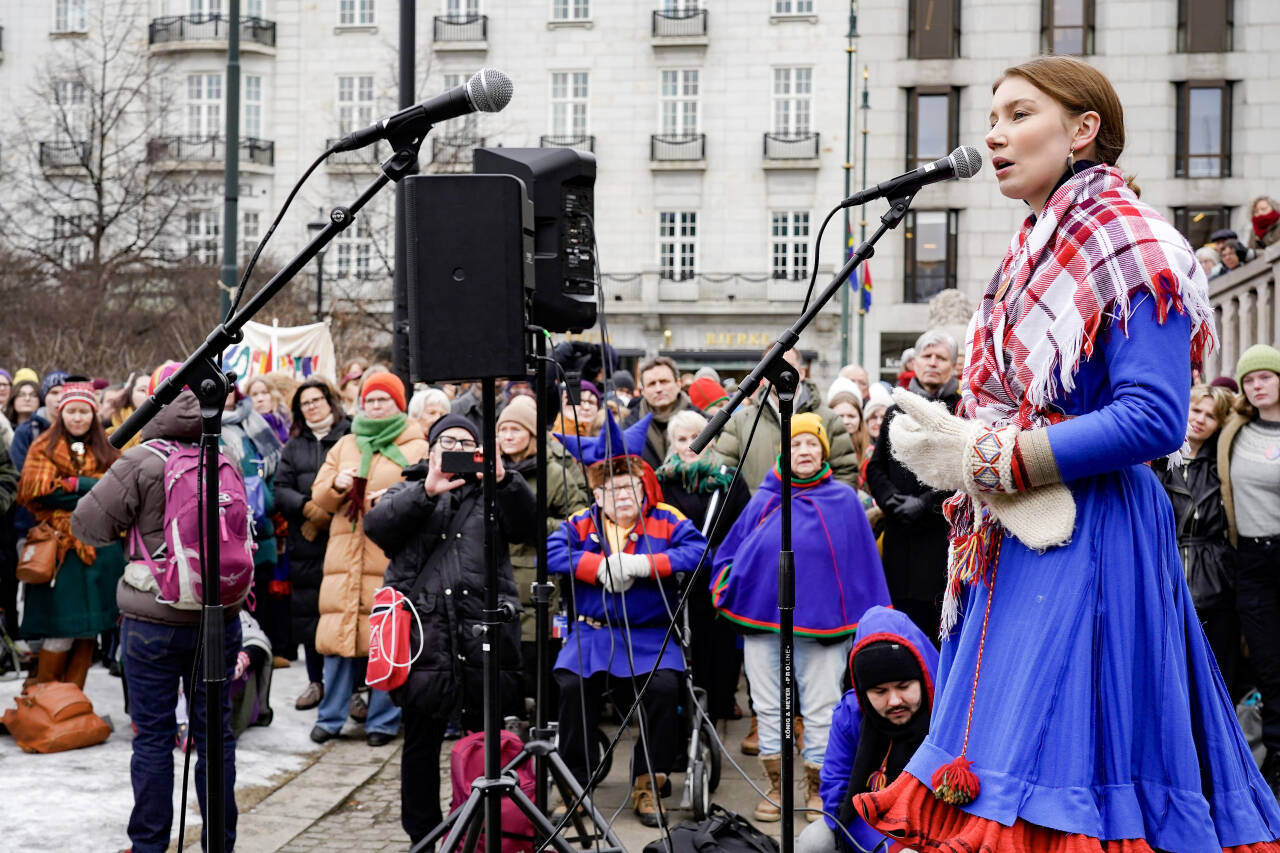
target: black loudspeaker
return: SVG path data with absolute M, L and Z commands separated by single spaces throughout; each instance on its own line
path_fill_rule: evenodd
M 525 354 L 527 302 L 534 285 L 533 244 L 533 207 L 520 180 L 510 175 L 458 175 L 409 176 L 403 180 L 407 245 L 410 369 L 413 382 L 521 376 L 527 372 Z
M 593 221 L 593 206 L 596 163 L 592 154 L 568 148 L 479 148 L 474 151 L 474 171 L 478 174 L 510 174 L 523 181 L 534 203 L 536 284 L 530 315 L 532 322 L 552 332 L 582 331 L 596 323 L 595 235 Z

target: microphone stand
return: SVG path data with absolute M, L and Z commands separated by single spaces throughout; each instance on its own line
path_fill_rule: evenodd
M 227 347 L 243 339 L 243 326 L 260 311 L 340 233 L 352 224 L 355 216 L 384 186 L 416 171 L 419 148 L 430 126 L 411 129 L 391 138 L 395 153 L 381 165 L 382 172 L 350 206 L 332 208 L 327 226 L 255 294 L 243 308 L 215 328 L 204 341 L 109 438 L 113 446 L 121 448 L 166 405 L 173 401 L 185 387 L 190 387 L 200 402 L 202 425 L 200 444 L 204 510 L 200 549 L 202 564 L 202 607 L 201 614 L 205 713 L 206 797 L 205 831 L 208 853 L 224 853 L 226 834 L 225 768 L 222 706 L 226 697 L 224 608 L 221 600 L 219 558 L 218 449 L 225 400 L 236 377 L 222 370 L 221 355 Z
M 767 379 L 778 394 L 781 437 L 780 460 L 781 489 L 781 539 L 778 574 L 780 722 L 781 740 L 781 853 L 793 853 L 794 847 L 794 641 L 795 565 L 792 547 L 792 522 L 791 513 L 792 473 L 789 442 L 795 392 L 798 386 L 798 372 L 782 357 L 798 343 L 800 335 L 842 287 L 857 266 L 874 255 L 875 243 L 888 231 L 900 223 L 915 196 L 913 192 L 890 199 L 890 209 L 881 218 L 881 224 L 872 236 L 859 245 L 817 298 L 793 324 L 781 334 L 763 358 L 743 380 L 725 408 L 712 419 L 690 446 L 698 454 L 717 437 L 737 408 L 756 391 L 762 380 Z

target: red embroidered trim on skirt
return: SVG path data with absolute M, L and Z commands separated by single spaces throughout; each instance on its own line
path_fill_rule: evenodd
M 854 808 L 868 824 L 906 847 L 921 853 L 1007 853 L 1011 851 L 1033 851 L 1037 853 L 1157 853 L 1143 839 L 1103 841 L 1086 835 L 1066 833 L 1028 823 L 1020 819 L 1008 827 L 991 820 L 972 815 L 936 799 L 932 791 L 908 773 L 902 773 L 890 786 L 881 791 L 857 795 L 853 799 Z M 1257 844 L 1224 848 L 1224 853 L 1260 853 L 1280 850 L 1280 845 L 1272 841 Z

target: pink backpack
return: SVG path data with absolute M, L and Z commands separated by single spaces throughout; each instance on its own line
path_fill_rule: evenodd
M 177 445 L 161 440 L 150 440 L 139 445 L 164 459 L 163 483 L 165 498 L 163 522 L 164 545 L 154 555 L 148 552 L 136 524 L 130 532 L 130 545 L 150 571 L 158 587 L 157 600 L 179 609 L 197 609 L 203 604 L 200 551 L 200 450 L 198 446 Z M 251 590 L 254 580 L 252 518 L 241 473 L 223 454 L 218 454 L 218 473 L 220 560 L 220 601 L 224 606 L 243 602 Z
M 450 755 L 450 773 L 452 792 L 451 813 L 461 807 L 471 793 L 471 786 L 476 779 L 484 776 L 484 732 L 474 732 L 463 737 L 452 747 Z M 512 800 L 504 799 L 502 803 L 502 853 L 531 853 L 535 847 L 532 823 Z M 504 766 L 522 750 L 523 744 L 519 736 L 513 732 L 503 729 L 500 733 L 500 763 Z M 521 765 L 517 771 L 520 787 L 530 799 L 534 799 L 536 787 L 532 760 Z M 484 836 L 482 831 L 477 849 L 484 849 Z

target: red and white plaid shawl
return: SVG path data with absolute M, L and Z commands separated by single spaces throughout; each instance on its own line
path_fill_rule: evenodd
M 1079 172 L 1055 191 L 1039 218 L 1028 216 L 988 286 L 969 327 L 966 367 L 961 384 L 963 416 L 994 426 L 1014 425 L 1020 429 L 1040 428 L 1064 419 L 1053 403 L 1072 391 L 1079 364 L 1090 356 L 1105 324 L 1124 333 L 1133 301 L 1145 291 L 1156 299 L 1157 319 L 1163 324 L 1171 308 L 1191 318 L 1191 360 L 1197 363 L 1217 345 L 1206 278 L 1187 241 L 1154 209 L 1138 200 L 1116 168 L 1100 164 Z M 998 549 L 996 520 L 963 491 L 947 500 L 944 510 L 952 525 L 948 588 L 943 610 L 942 635 L 948 635 L 958 616 L 958 598 L 963 585 L 985 581 Z

